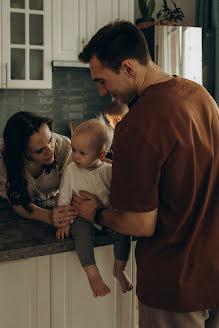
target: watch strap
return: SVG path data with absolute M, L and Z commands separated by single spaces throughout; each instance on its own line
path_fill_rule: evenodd
M 94 223 L 99 224 L 97 225 L 101 225 L 102 213 L 102 211 L 106 208 L 100 208 L 96 210 L 96 213 L 94 219 Z

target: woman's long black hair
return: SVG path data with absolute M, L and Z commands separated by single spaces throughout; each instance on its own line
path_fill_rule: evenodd
M 8 120 L 4 130 L 3 137 L 4 141 L 3 158 L 7 171 L 7 194 L 11 205 L 22 205 L 27 211 L 32 212 L 32 211 L 29 205 L 32 201 L 27 189 L 27 181 L 25 177 L 25 164 L 27 160 L 26 155 L 29 139 L 34 133 L 39 131 L 40 127 L 44 124 L 47 124 L 50 130 L 52 131 L 53 124 L 53 120 L 48 117 L 43 117 L 35 113 L 22 111 L 16 113 L 12 116 Z

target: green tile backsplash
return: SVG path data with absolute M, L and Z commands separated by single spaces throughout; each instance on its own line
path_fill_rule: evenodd
M 48 116 L 53 118 L 55 123 L 54 131 L 61 134 L 69 135 L 68 123 L 73 120 L 78 121 L 86 120 L 96 116 L 98 113 L 103 113 L 105 108 L 111 101 L 111 96 L 100 97 L 96 83 L 92 82 L 89 68 L 76 68 L 72 70 L 62 70 L 60 69 L 53 71 L 53 89 L 41 89 L 37 90 L 29 89 L 16 90 L 4 89 L 0 89 L 0 137 L 2 137 L 4 128 L 8 118 L 18 111 L 30 111 L 37 112 L 42 115 Z

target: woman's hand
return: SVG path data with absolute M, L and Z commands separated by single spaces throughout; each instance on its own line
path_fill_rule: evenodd
M 103 205 L 101 201 L 100 201 L 98 197 L 88 192 L 84 191 L 79 191 L 80 196 L 84 197 L 82 198 L 74 194 L 73 195 L 72 200 L 72 204 L 74 207 L 78 212 L 78 216 L 82 217 L 92 223 L 94 223 L 94 219 L 96 212 L 97 209 L 103 207 Z
M 52 211 L 52 225 L 55 227 L 60 228 L 65 227 L 71 223 L 72 223 L 72 219 L 73 220 L 77 217 L 78 213 L 78 212 L 73 206 L 69 205 L 61 205 L 63 206 L 54 207 Z

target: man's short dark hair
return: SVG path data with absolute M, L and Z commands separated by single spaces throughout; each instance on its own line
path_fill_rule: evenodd
M 148 48 L 147 42 L 144 35 L 138 27 L 128 21 L 121 20 L 117 20 L 114 22 L 110 23 L 102 28 L 96 33 L 85 47 L 78 57 L 81 62 L 85 63 L 89 63 L 90 59 L 95 55 L 99 59 L 101 63 L 115 72 L 119 72 L 119 70 L 123 61 L 130 58 L 135 59 L 142 65 L 146 65 L 151 57 Z

